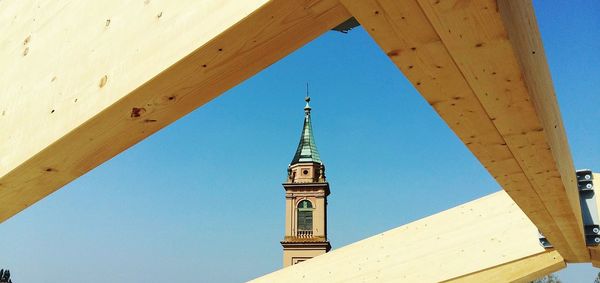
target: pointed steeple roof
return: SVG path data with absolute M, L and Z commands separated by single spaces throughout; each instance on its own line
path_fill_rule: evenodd
M 310 114 L 311 112 L 311 108 L 309 104 L 310 100 L 309 95 L 305 99 L 306 102 L 304 123 L 300 140 L 297 150 L 290 165 L 293 165 L 299 163 L 309 162 L 322 163 L 318 152 L 313 134 Z

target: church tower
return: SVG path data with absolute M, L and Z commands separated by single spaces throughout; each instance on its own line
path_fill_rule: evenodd
M 285 237 L 281 243 L 283 247 L 283 265 L 286 267 L 325 253 L 329 251 L 331 247 L 327 239 L 327 197 L 330 193 L 329 186 L 325 176 L 325 168 L 319 156 L 312 132 L 311 119 L 311 109 L 309 105 L 310 97 L 306 96 L 306 101 L 304 123 L 298 147 L 291 163 L 288 167 L 288 177 L 283 186 L 286 192 Z

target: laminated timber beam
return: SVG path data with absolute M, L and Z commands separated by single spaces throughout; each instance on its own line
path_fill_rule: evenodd
M 8 0 L 0 2 L 0 58 L 2 74 L 0 80 L 0 223 L 68 183 L 258 72 L 352 16 L 341 4 L 332 0 L 280 0 L 138 1 L 58 1 Z
M 524 0 L 483 0 L 479 1 L 437 0 L 367 0 L 363 1 L 341 0 L 344 4 L 391 59 L 503 188 L 543 233 L 568 262 L 589 262 L 589 254 L 585 244 L 574 167 L 531 2 Z
M 564 259 L 557 252 L 543 249 L 538 240 L 537 229 L 524 213 L 503 190 L 493 194 L 451 209 L 332 251 L 296 265 L 291 266 L 251 281 L 256 283 L 269 282 L 433 282 L 448 281 L 471 282 L 507 282 L 546 274 L 565 267 Z

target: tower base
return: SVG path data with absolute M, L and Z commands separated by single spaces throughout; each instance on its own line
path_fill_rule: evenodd
M 283 254 L 283 266 L 287 267 L 304 261 L 327 252 L 331 249 L 331 245 L 328 241 L 318 238 L 287 238 L 281 242 L 284 251 Z

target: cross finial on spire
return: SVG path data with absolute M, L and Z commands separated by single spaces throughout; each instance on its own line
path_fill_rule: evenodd
M 308 81 L 306 84 L 306 98 L 305 96 L 306 105 L 304 109 L 306 114 L 310 114 L 311 108 L 309 104 L 310 100 L 308 84 Z

